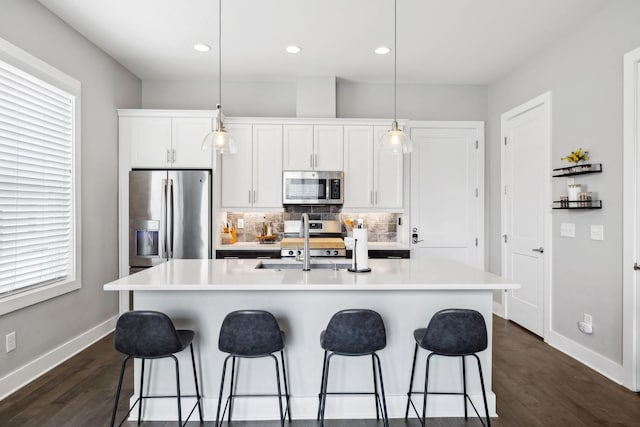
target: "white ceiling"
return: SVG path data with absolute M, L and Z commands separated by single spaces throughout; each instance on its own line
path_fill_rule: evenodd
M 222 4 L 222 72 L 224 80 L 243 81 L 290 81 L 302 76 L 335 76 L 344 79 L 371 82 L 387 82 L 393 79 L 393 53 L 385 56 L 374 55 L 373 48 L 382 45 L 393 46 L 393 0 L 224 0 Z M 489 84 L 559 37 L 570 32 L 572 28 L 612 0 L 398 0 L 398 82 L 435 84 Z M 38 0 L 45 6 L 143 80 L 172 80 L 211 79 L 217 77 L 218 0 Z M 215 49 L 205 54 L 194 51 L 192 46 L 199 42 L 207 43 Z M 302 46 L 302 53 L 295 55 L 285 53 L 284 48 L 291 44 Z

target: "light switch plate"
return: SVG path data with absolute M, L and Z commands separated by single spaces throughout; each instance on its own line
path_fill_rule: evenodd
M 237 228 L 239 229 L 243 229 L 244 227 L 244 219 L 240 218 L 237 221 Z
M 575 224 L 573 223 L 561 223 L 560 226 L 560 236 L 563 237 L 569 237 L 574 238 L 575 236 Z
M 604 234 L 603 225 L 591 225 L 590 230 L 590 236 L 592 240 L 600 240 L 600 241 L 604 240 Z

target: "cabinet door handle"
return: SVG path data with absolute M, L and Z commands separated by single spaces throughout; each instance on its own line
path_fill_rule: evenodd
M 375 194 L 375 203 L 377 206 L 378 202 L 378 191 L 376 191 Z
M 370 204 L 373 205 L 373 191 L 371 191 L 370 194 Z
M 270 259 L 273 257 L 269 256 L 257 256 L 256 259 Z
M 543 253 L 544 251 L 543 247 L 538 247 L 540 248 L 533 248 L 532 251 L 536 252 Z
M 253 204 L 257 203 L 256 202 L 256 192 L 257 191 L 253 190 Z
M 312 169 L 314 165 L 313 154 L 310 154 L 310 166 Z
M 315 162 L 315 166 L 317 169 L 318 165 L 318 155 L 316 154 L 314 154 Z
M 170 149 L 168 149 L 166 150 L 167 156 L 167 163 L 170 163 L 171 161 L 171 154 Z
M 252 198 L 252 193 L 250 189 L 248 192 L 249 194 L 248 198 L 248 202 L 250 205 L 252 201 L 251 196 Z
M 174 149 L 172 149 L 172 162 L 175 163 L 176 161 L 176 150 Z

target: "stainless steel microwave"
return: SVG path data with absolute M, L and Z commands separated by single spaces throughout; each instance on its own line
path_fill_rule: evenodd
M 344 188 L 343 181 L 344 173 L 335 171 L 283 171 L 283 205 L 318 205 L 343 204 L 344 195 L 343 197 Z

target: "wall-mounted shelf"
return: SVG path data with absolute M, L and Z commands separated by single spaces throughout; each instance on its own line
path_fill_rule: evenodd
M 580 200 L 578 201 L 553 201 L 552 209 L 602 209 L 602 200 Z
M 596 163 L 594 164 L 585 164 L 567 167 L 553 169 L 552 177 L 564 177 L 584 174 L 593 173 L 597 173 L 602 172 L 602 163 Z

